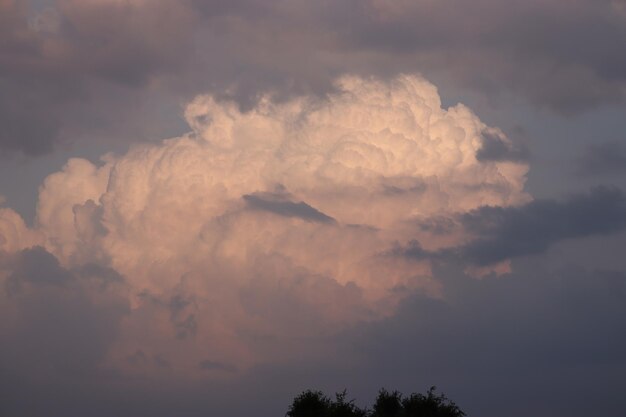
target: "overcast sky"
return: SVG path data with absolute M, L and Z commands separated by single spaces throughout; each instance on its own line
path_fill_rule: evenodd
M 623 389 L 626 372 L 626 35 L 626 0 L 201 0 L 0 0 L 0 393 L 1 414 L 27 416 L 283 416 L 293 396 L 310 387 L 332 393 L 344 389 L 363 406 L 383 387 L 410 393 L 436 385 L 472 417 L 622 417 L 626 411 Z

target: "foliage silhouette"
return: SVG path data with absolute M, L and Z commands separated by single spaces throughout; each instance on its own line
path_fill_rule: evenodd
M 404 412 L 402 400 L 402 395 L 397 391 L 389 392 L 385 389 L 381 389 L 376 400 L 370 417 L 403 417 L 403 412 Z
M 353 400 L 349 401 L 346 400 L 346 391 L 336 394 L 336 400 L 331 400 L 320 391 L 307 390 L 295 398 L 286 415 L 288 417 L 367 417 L 367 411 L 359 408 L 355 405 Z
M 462 417 L 466 415 L 455 403 L 451 401 L 443 394 L 435 394 L 436 387 L 431 387 L 426 394 L 413 393 L 406 398 L 398 391 L 391 392 L 381 389 L 371 410 L 362 409 L 355 405 L 353 400 L 346 400 L 347 392 L 336 393 L 333 401 L 322 392 L 309 390 L 303 392 L 294 399 L 286 414 L 287 417 Z
M 335 417 L 367 417 L 367 411 L 359 408 L 354 404 L 354 400 L 346 401 L 347 390 L 343 390 L 345 391 L 336 394 L 336 400 L 333 402 L 331 402 L 330 411 L 330 416 Z
M 435 392 L 436 388 L 433 386 L 428 390 L 427 395 L 413 393 L 408 397 L 402 399 L 403 412 L 402 416 L 407 417 L 462 417 L 466 415 L 456 404 L 448 399 L 444 394 L 436 395 Z
M 321 391 L 317 391 L 307 390 L 295 398 L 286 415 L 288 417 L 331 417 L 330 411 L 331 409 L 331 402 L 329 398 L 324 395 Z

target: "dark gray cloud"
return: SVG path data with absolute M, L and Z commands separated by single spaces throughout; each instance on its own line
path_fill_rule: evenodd
M 92 376 L 98 373 L 98 367 L 108 348 L 115 339 L 120 321 L 129 311 L 128 300 L 117 292 L 124 284 L 110 285 L 103 289 L 97 276 L 102 271 L 104 281 L 110 281 L 110 272 L 105 268 L 98 269 L 88 268 L 80 273 L 63 268 L 54 256 L 39 247 L 21 251 L 13 256 L 5 255 L 0 266 L 0 272 L 8 272 L 5 284 L 10 291 L 0 294 L 0 310 L 3 316 L 3 326 L 0 330 L 0 375 L 14 375 L 25 383 L 44 379 L 50 382 L 70 378 Z
M 176 70 L 187 50 L 190 17 L 184 8 L 164 3 L 147 8 L 138 8 L 123 2 L 79 2 L 72 0 L 49 1 L 46 7 L 34 8 L 26 1 L 19 0 L 0 2 L 0 84 L 0 122 L 3 127 L 0 137 L 0 152 L 20 151 L 32 155 L 50 152 L 58 142 L 68 143 L 82 136 L 93 136 L 97 133 L 115 133 L 128 135 L 134 122 L 123 115 L 129 111 L 133 117 L 140 117 L 142 112 L 132 111 L 138 102 L 145 102 L 150 92 L 147 85 L 155 76 Z
M 5 282 L 8 295 L 19 294 L 23 285 L 66 287 L 79 283 L 95 286 L 100 291 L 104 291 L 114 285 L 123 285 L 125 281 L 121 274 L 109 267 L 93 263 L 88 263 L 74 269 L 69 270 L 60 265 L 56 257 L 40 246 L 35 246 L 18 252 L 12 256 L 5 255 L 4 268 L 11 270 Z
M 454 219 L 444 216 L 435 216 L 425 219 L 421 220 L 418 224 L 419 229 L 423 231 L 431 233 L 437 235 L 443 235 L 451 233 L 458 226 L 458 222 Z
M 482 133 L 483 142 L 481 147 L 476 154 L 477 159 L 481 161 L 527 161 L 529 158 L 529 150 L 525 147 L 519 144 L 510 144 L 497 135 L 486 132 Z
M 626 193 L 617 188 L 607 187 L 595 187 L 585 194 L 574 195 L 562 201 L 543 199 L 539 199 L 518 207 L 499 207 L 485 206 L 474 210 L 455 219 L 441 219 L 429 220 L 419 226 L 423 230 L 444 233 L 449 229 L 439 229 L 440 223 L 449 228 L 456 224 L 460 224 L 474 236 L 473 240 L 462 246 L 434 251 L 425 250 L 416 240 L 407 245 L 393 248 L 391 254 L 397 256 L 406 256 L 417 260 L 430 259 L 446 262 L 454 260 L 481 266 L 491 265 L 508 259 L 543 253 L 553 245 L 568 239 L 580 238 L 617 233 L 626 227 Z
M 577 169 L 580 174 L 589 175 L 626 174 L 626 147 L 622 142 L 614 141 L 597 144 L 588 145 L 584 153 L 577 161 Z
M 189 0 L 177 2 L 84 2 L 64 0 L 46 2 L 51 9 L 32 7 L 24 0 L 4 2 L 0 6 L 0 90 L 1 151 L 35 155 L 49 152 L 59 143 L 110 138 L 123 142 L 167 136 L 181 130 L 179 105 L 197 93 L 208 92 L 238 100 L 242 106 L 249 106 L 262 91 L 274 90 L 278 98 L 305 93 L 323 94 L 331 89 L 333 77 L 345 72 L 391 76 L 401 72 L 420 72 L 450 87 L 476 90 L 490 97 L 507 91 L 527 98 L 535 104 L 571 114 L 603 104 L 623 102 L 626 83 L 626 20 L 623 1 L 581 0 L 574 6 L 563 0 L 537 2 L 482 0 L 470 3 L 457 0 L 442 2 L 321 1 L 313 3 L 300 0 L 294 2 L 243 0 L 234 2 Z
M 304 202 L 294 202 L 289 200 L 290 195 L 283 193 L 256 193 L 242 196 L 250 208 L 270 212 L 281 216 L 290 217 L 296 217 L 307 221 L 327 223 L 332 223 L 336 221 L 333 218 L 312 207 Z
M 577 2 L 576 7 L 570 7 L 560 0 L 537 2 L 512 1 L 504 3 L 491 0 L 483 0 L 469 3 L 461 1 L 433 2 L 407 2 L 400 5 L 389 2 L 380 2 L 380 7 L 369 7 L 354 23 L 351 33 L 354 43 L 368 50 L 385 51 L 397 58 L 415 54 L 414 65 L 421 66 L 423 72 L 446 72 L 463 83 L 494 93 L 502 87 L 525 96 L 535 103 L 567 113 L 572 113 L 603 103 L 623 100 L 626 62 L 621 54 L 616 55 L 617 50 L 624 47 L 626 24 L 623 14 L 623 3 L 606 0 Z M 612 45 L 606 48 L 596 47 L 601 44 Z M 446 62 L 450 66 L 447 71 L 444 66 Z
M 256 72 L 258 79 L 243 82 L 252 90 L 265 86 L 283 88 L 277 80 L 287 80 L 292 92 L 311 90 L 319 92 L 329 88 L 329 79 L 341 72 L 384 75 L 416 71 L 460 87 L 475 89 L 487 95 L 498 95 L 500 91 L 509 91 L 527 98 L 537 105 L 570 114 L 603 104 L 623 101 L 626 84 L 626 61 L 619 52 L 625 47 L 626 22 L 620 2 L 584 0 L 569 8 L 562 0 L 533 3 L 518 1 L 504 3 L 493 0 L 432 2 L 382 2 L 371 1 L 326 2 L 312 4 L 302 1 L 290 2 L 289 6 L 279 2 L 237 2 L 237 7 L 228 13 L 230 24 L 224 26 L 223 16 L 214 17 L 228 44 L 246 39 L 250 44 L 243 55 L 231 56 L 231 60 L 246 62 L 251 72 L 236 71 L 244 80 Z M 279 32 L 269 33 L 267 29 L 281 27 Z
M 27 283 L 35 285 L 56 286 L 66 286 L 73 278 L 72 274 L 68 271 L 61 267 L 57 259 L 43 248 L 38 246 L 31 249 L 27 249 L 20 252 L 15 256 L 10 265 L 12 272 L 8 277 L 6 281 L 6 288 L 9 294 L 12 295 L 20 292 L 23 284 Z
M 595 187 L 588 194 L 575 195 L 564 201 L 544 200 L 536 200 L 522 207 L 483 207 L 462 216 L 460 221 L 469 231 L 476 234 L 478 238 L 460 249 L 461 257 L 479 265 L 486 265 L 498 262 L 509 258 L 542 253 L 552 245 L 562 240 L 614 233 L 626 228 L 626 194 L 619 189 L 604 187 Z

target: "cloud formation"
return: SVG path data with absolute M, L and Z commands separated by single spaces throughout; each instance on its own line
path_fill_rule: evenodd
M 477 272 L 483 267 L 501 267 L 500 271 L 510 272 L 507 261 L 513 258 L 542 254 L 555 244 L 571 239 L 602 235 L 616 234 L 626 228 L 626 194 L 618 188 L 599 186 L 591 189 L 589 193 L 572 195 L 563 201 L 547 199 L 537 199 L 522 205 L 505 207 L 483 206 L 458 215 L 428 219 L 419 228 L 438 234 L 451 234 L 457 228 L 463 228 L 466 241 L 456 246 L 445 247 L 435 250 L 428 250 L 417 240 L 410 241 L 405 247 L 397 246 L 390 252 L 394 255 L 405 256 L 412 259 L 463 262 L 471 267 L 478 267 Z M 494 272 L 488 268 L 483 272 Z
M 0 393 L 0 416 L 240 416 L 284 414 L 286 401 L 303 389 L 348 390 L 355 398 L 372 398 L 381 386 L 411 392 L 436 384 L 473 416 L 619 416 L 623 414 L 625 258 L 626 196 L 619 188 L 599 187 L 557 200 L 550 195 L 604 179 L 624 188 L 626 152 L 614 133 L 620 132 L 626 93 L 626 2 L 622 0 L 417 0 L 177 0 L 0 0 L 0 156 L 6 199 L 0 196 Z M 577 161 L 576 182 L 561 168 L 588 139 L 596 140 Z M 526 175 L 531 161 L 535 166 L 526 193 Z M 36 216 L 17 214 L 33 211 L 38 184 Z M 477 115 L 456 100 L 471 104 Z
M 131 311 L 124 280 L 114 271 L 109 268 L 87 264 L 77 268 L 65 268 L 55 257 L 39 245 L 13 253 L 2 252 L 0 256 L 0 274 L 3 278 L 0 299 L 0 310 L 4 319 L 0 322 L 0 365 L 3 375 L 15 375 L 27 381 L 42 379 L 47 380 L 61 380 L 81 375 L 94 375 L 98 372 L 110 347 L 114 342 L 123 318 Z
M 587 146 L 584 153 L 577 159 L 577 169 L 580 174 L 587 175 L 598 175 L 621 174 L 626 173 L 626 148 L 622 142 L 616 141 L 608 142 L 595 144 L 591 144 Z
M 236 103 L 201 95 L 187 106 L 185 115 L 192 132 L 157 144 L 138 145 L 122 156 L 106 155 L 99 166 L 82 159 L 70 159 L 63 169 L 47 177 L 40 190 L 35 228 L 28 228 L 10 208 L 1 211 L 0 248 L 10 254 L 38 245 L 45 248 L 48 261 L 76 271 L 93 270 L 95 264 L 112 271 L 128 285 L 132 312 L 121 325 L 119 337 L 108 351 L 107 363 L 134 372 L 158 373 L 167 370 L 224 376 L 262 361 L 285 356 L 269 347 L 336 331 L 353 322 L 390 315 L 408 290 L 418 290 L 436 297 L 440 290 L 427 262 L 384 256 L 392 246 L 417 238 L 432 246 L 446 247 L 459 240 L 458 232 L 444 236 L 419 228 L 420 220 L 462 214 L 486 205 L 497 207 L 520 205 L 530 199 L 523 189 L 528 166 L 522 161 L 477 159 L 485 131 L 509 141 L 501 131 L 487 126 L 463 104 L 443 110 L 436 88 L 420 77 L 404 75 L 390 81 L 349 76 L 338 79 L 335 93 L 322 100 L 311 95 L 281 102 L 265 96 L 249 112 L 242 112 Z
M 621 52 L 626 48 L 626 22 L 622 0 L 581 0 L 573 7 L 567 0 L 551 0 L 542 2 L 482 0 L 471 3 L 455 0 L 441 2 L 368 0 L 339 2 L 265 1 L 184 0 L 175 2 L 54 0 L 38 2 L 3 0 L 0 4 L 0 60 L 2 67 L 0 74 L 0 121 L 5 127 L 0 135 L 0 150 L 37 155 L 53 151 L 55 144 L 114 137 L 119 141 L 141 141 L 154 136 L 155 131 L 177 127 L 175 113 L 179 103 L 203 91 L 234 98 L 247 109 L 266 91 L 276 91 L 285 99 L 312 93 L 322 96 L 333 89 L 333 81 L 338 75 L 359 71 L 361 75 L 391 78 L 402 72 L 419 72 L 446 83 L 450 87 L 478 92 L 490 98 L 508 92 L 522 96 L 535 105 L 570 114 L 625 101 L 626 63 Z
M 83 2 L 72 0 L 33 2 L 22 0 L 2 0 L 0 4 L 0 37 L 4 40 L 0 46 L 0 88 L 3 93 L 0 102 L 0 121 L 4 127 L 0 133 L 0 153 L 19 151 L 32 156 L 52 152 L 56 143 L 70 143 L 81 138 L 113 133 L 125 136 L 131 133 L 148 133 L 137 126 L 145 120 L 140 111 L 131 111 L 139 103 L 145 103 L 154 92 L 149 83 L 160 75 L 179 69 L 188 48 L 192 17 L 188 8 L 177 2 L 156 3 L 139 1 L 125 2 L 113 0 Z M 122 129 L 111 130 L 112 121 Z M 155 117 L 151 122 L 159 123 Z
M 500 136 L 489 132 L 483 132 L 483 143 L 481 148 L 477 152 L 477 159 L 482 160 L 504 161 L 508 160 L 515 161 L 527 161 L 529 158 L 529 151 L 521 145 L 513 143 L 505 137 Z
M 478 265 L 486 265 L 500 262 L 513 257 L 542 253 L 552 245 L 563 240 L 603 234 L 617 233 L 626 227 L 626 195 L 619 189 L 603 187 L 596 187 L 586 194 L 572 196 L 567 201 L 537 200 L 533 201 L 524 206 L 515 208 L 483 207 L 463 215 L 461 221 L 471 234 L 476 235 L 476 239 L 461 248 L 461 256 Z

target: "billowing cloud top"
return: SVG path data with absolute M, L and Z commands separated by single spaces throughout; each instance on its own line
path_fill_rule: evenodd
M 501 131 L 487 126 L 463 104 L 443 110 L 436 87 L 418 76 L 403 75 L 389 82 L 348 76 L 337 80 L 337 91 L 324 99 L 304 97 L 278 103 L 265 96 L 252 110 L 243 113 L 236 104 L 201 95 L 188 105 L 184 114 L 193 132 L 155 144 L 134 146 L 125 156 L 105 156 L 100 167 L 82 159 L 71 159 L 62 170 L 49 176 L 41 187 L 35 228 L 29 229 L 10 208 L 0 211 L 0 249 L 9 254 L 39 245 L 55 256 L 71 276 L 86 265 L 101 265 L 124 277 L 131 311 L 122 322 L 119 339 L 107 357 L 113 363 L 138 364 L 152 354 L 181 369 L 215 369 L 233 371 L 274 353 L 249 340 L 282 340 L 336 329 L 346 323 L 390 313 L 407 288 L 438 294 L 427 261 L 386 255 L 391 247 L 417 239 L 430 250 L 457 244 L 463 233 L 453 228 L 444 234 L 421 227 L 425 220 L 464 213 L 482 206 L 515 206 L 530 200 L 523 190 L 527 165 L 518 158 L 477 158 L 487 139 L 497 137 L 503 148 L 511 143 Z

